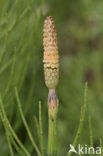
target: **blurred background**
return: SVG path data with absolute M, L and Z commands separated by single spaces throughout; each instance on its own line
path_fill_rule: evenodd
M 39 147 L 39 145 L 34 117 L 38 117 L 38 102 L 42 101 L 43 128 L 45 136 L 45 141 L 47 145 L 48 120 L 47 115 L 47 98 L 48 90 L 45 85 L 42 60 L 43 58 L 43 47 L 42 43 L 43 37 L 43 23 L 45 18 L 50 15 L 53 16 L 56 26 L 58 39 L 60 58 L 60 79 L 57 91 L 60 102 L 58 118 L 58 155 L 62 156 L 66 155 L 69 149 L 69 144 L 72 144 L 76 134 L 80 118 L 81 107 L 83 104 L 85 82 L 88 81 L 89 90 L 88 91 L 88 99 L 83 132 L 80 138 L 80 143 L 89 145 L 90 141 L 89 140 L 88 116 L 90 115 L 92 119 L 92 123 L 94 146 L 99 146 L 99 141 L 101 137 L 103 140 L 103 0 L 80 0 L 76 1 L 70 0 L 66 1 L 60 0 L 42 0 L 44 1 L 36 0 L 0 0 L 0 92 L 2 96 L 5 109 L 10 122 L 13 128 L 27 149 L 33 154 L 30 155 L 36 156 L 36 154 L 32 147 L 19 114 L 15 97 L 14 87 L 16 86 L 18 89 L 24 113 L 32 133 L 35 138 Z M 9 156 L 9 151 L 4 129 L 0 119 L 0 156 Z

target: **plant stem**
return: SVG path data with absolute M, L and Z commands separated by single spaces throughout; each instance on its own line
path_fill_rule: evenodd
M 10 155 L 13 156 L 14 156 L 13 150 L 12 147 L 10 140 L 9 131 L 7 128 L 6 123 L 5 125 L 5 120 L 3 116 L 3 114 L 0 109 L 0 117 L 4 126 L 5 130 L 8 143 L 8 146 L 10 151 Z
M 23 113 L 22 109 L 21 104 L 18 93 L 17 88 L 15 88 L 15 92 L 17 101 L 20 114 L 22 119 L 27 132 L 31 142 L 38 155 L 39 156 L 41 156 L 41 154 L 37 146 L 33 137 L 31 133 L 28 125 Z
M 56 119 L 53 120 L 50 116 L 49 118 L 49 127 L 48 140 L 48 155 L 53 156 L 51 155 L 56 155 L 56 147 L 55 149 L 56 141 L 56 125 L 55 127 L 56 123 Z
M 16 141 L 21 148 L 24 152 L 26 156 L 30 156 L 29 152 L 27 150 L 22 143 L 14 131 L 8 119 L 3 105 L 1 95 L 0 96 L 0 109 L 4 117 L 7 127 Z
M 11 135 L 11 139 L 10 137 L 12 143 L 14 146 L 16 150 L 20 156 L 24 156 L 26 155 L 22 152 L 24 151 L 21 151 L 21 150 L 16 143 L 13 137 Z
M 56 156 L 57 154 L 57 134 L 56 130 L 57 132 L 56 123 L 57 119 L 58 105 L 58 98 L 55 92 L 55 90 L 49 90 L 48 101 L 48 112 L 49 122 L 48 137 L 48 156 Z
M 85 113 L 87 104 L 87 94 L 88 88 L 88 84 L 86 81 L 85 85 L 84 94 L 84 104 L 81 109 L 81 112 L 79 125 L 76 135 L 73 142 L 73 147 L 76 148 L 78 141 L 80 137 L 81 132 L 82 134 L 83 125 L 85 117 Z M 68 153 L 68 156 L 72 156 L 73 152 L 69 152 L 71 153 Z

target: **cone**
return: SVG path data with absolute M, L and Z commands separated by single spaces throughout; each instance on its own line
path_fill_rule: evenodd
M 44 66 L 45 82 L 46 86 L 50 89 L 55 89 L 58 83 L 59 75 L 59 62 L 58 47 L 57 43 L 56 30 L 54 22 L 51 16 L 49 16 L 49 18 L 48 16 L 44 22 L 43 37 L 45 38 L 43 38 L 44 54 L 44 58 L 43 60 Z

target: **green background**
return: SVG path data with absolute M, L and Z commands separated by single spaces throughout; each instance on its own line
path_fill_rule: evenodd
M 25 146 L 31 153 L 31 155 L 36 156 L 36 154 L 30 142 L 23 124 L 17 107 L 17 103 L 15 97 L 14 86 L 18 89 L 24 113 L 32 133 L 39 147 L 39 142 L 38 140 L 34 117 L 38 115 L 38 102 L 42 101 L 43 128 L 45 136 L 45 141 L 47 145 L 48 120 L 47 115 L 47 100 L 48 90 L 45 86 L 43 68 L 43 47 L 42 43 L 43 37 L 43 23 L 46 17 L 52 15 L 56 25 L 60 58 L 60 79 L 57 91 L 60 103 L 59 107 L 58 120 L 58 155 L 62 156 L 66 155 L 69 149 L 69 144 L 73 143 L 79 123 L 81 107 L 83 104 L 85 82 L 88 81 L 88 98 L 86 114 L 83 131 L 79 143 L 84 144 L 90 144 L 89 138 L 90 138 L 88 123 L 88 117 L 91 116 L 94 142 L 94 147 L 99 146 L 99 142 L 100 138 L 103 138 L 103 0 L 75 0 L 77 1 L 69 0 L 66 1 L 62 0 L 48 0 L 43 1 L 37 0 L 0 0 L 0 93 L 3 99 L 3 103 L 9 120 L 13 128 Z M 0 156 L 9 156 L 9 150 L 3 126 L 0 119 Z

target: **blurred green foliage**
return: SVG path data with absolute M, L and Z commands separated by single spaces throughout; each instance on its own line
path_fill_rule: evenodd
M 83 104 L 83 93 L 85 80 L 89 85 L 87 110 L 83 134 L 82 134 L 80 142 L 85 144 L 89 143 L 88 115 L 91 115 L 92 121 L 94 140 L 94 146 L 99 145 L 99 140 L 103 135 L 103 124 L 102 126 L 103 119 L 102 115 L 103 105 L 103 21 L 102 17 L 103 13 L 103 0 L 80 0 L 76 1 L 70 0 L 66 1 L 60 0 L 48 0 L 43 1 L 37 0 L 0 0 L 0 92 L 3 98 L 3 102 L 9 119 L 12 126 L 23 143 L 33 155 L 36 155 L 30 142 L 17 109 L 17 103 L 15 98 L 14 87 L 17 87 L 19 92 L 24 113 L 33 135 L 38 143 L 38 141 L 35 123 L 34 116 L 38 116 L 38 101 L 41 100 L 42 104 L 43 123 L 45 135 L 45 140 L 47 140 L 47 130 L 48 126 L 47 111 L 47 95 L 48 91 L 44 83 L 43 65 L 42 60 L 43 54 L 42 37 L 43 22 L 46 16 L 52 15 L 56 24 L 58 39 L 60 58 L 60 81 L 57 90 L 60 101 L 58 120 L 58 135 L 59 145 L 58 143 L 59 156 L 64 156 L 68 152 L 69 144 L 73 142 L 78 127 L 81 107 Z M 4 129 L 2 124 L 0 124 L 0 156 L 9 156 L 9 151 Z

